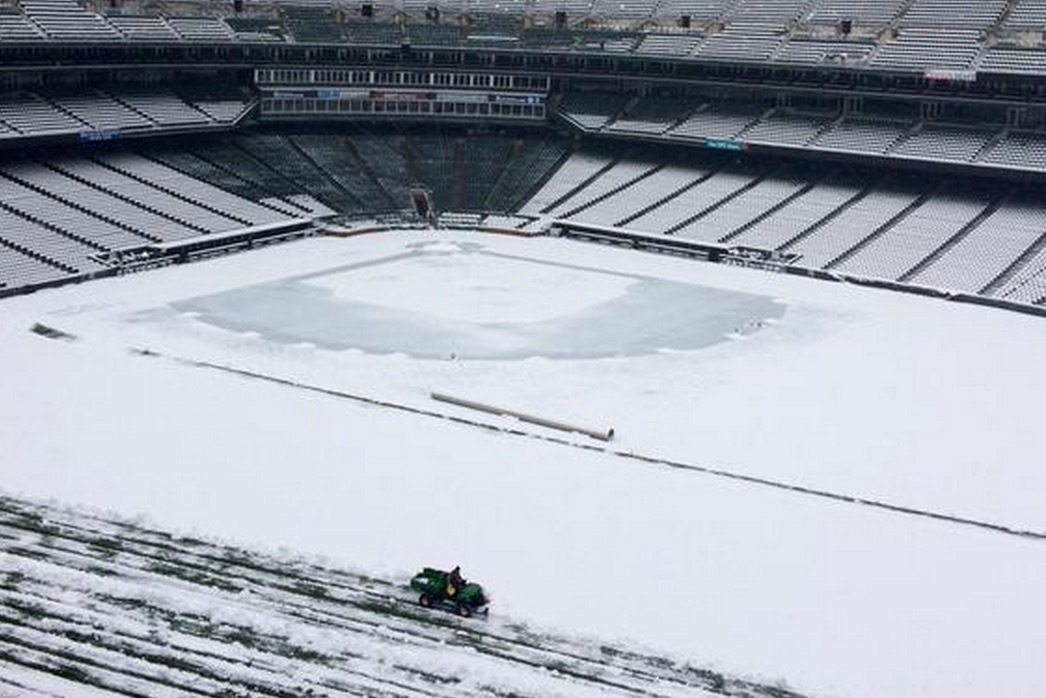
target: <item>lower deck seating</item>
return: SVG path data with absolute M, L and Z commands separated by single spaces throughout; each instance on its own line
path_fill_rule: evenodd
M 624 224 L 630 219 L 638 214 L 651 203 L 672 195 L 692 185 L 703 173 L 695 168 L 678 164 L 670 164 L 624 188 L 580 212 L 577 216 L 588 223 L 611 226 Z
M 555 166 L 567 153 L 567 146 L 559 140 L 543 139 L 535 142 L 530 139 L 517 139 L 514 143 L 504 170 L 497 182 L 493 184 L 483 208 L 487 210 L 500 211 L 516 211 L 545 177 L 552 173 Z
M 659 205 L 628 224 L 630 228 L 646 233 L 670 235 L 689 225 L 717 205 L 753 183 L 761 173 L 759 169 L 743 164 L 730 164 L 724 167 L 719 163 L 695 163 L 695 168 L 701 171 L 697 183 L 684 189 L 677 195 Z
M 21 159 L 0 161 L 0 291 L 82 277 L 109 269 L 101 254 L 143 247 L 155 242 L 170 242 L 207 234 L 231 232 L 255 225 L 286 222 L 308 210 L 330 213 L 321 203 L 299 201 L 300 212 L 287 215 L 131 152 L 117 152 L 108 154 L 94 154 L 94 158 L 56 155 L 32 161 Z
M 662 148 L 631 145 L 627 151 L 612 143 L 570 153 L 567 141 L 547 136 L 349 132 L 296 134 L 239 134 L 155 143 L 127 144 L 74 154 L 0 160 L 0 287 L 2 291 L 105 271 L 105 252 L 235 230 L 250 226 L 334 214 L 374 218 L 408 209 L 413 185 L 429 189 L 442 220 L 487 220 L 495 227 L 536 230 L 556 218 L 662 236 L 789 253 L 800 267 L 1032 303 L 1046 303 L 1046 198 L 1034 187 L 976 180 L 956 174 L 907 174 L 858 165 L 813 166 L 710 150 L 688 150 L 684 156 Z M 983 150 L 989 156 L 1004 139 Z
M 295 146 L 293 141 L 282 135 L 253 135 L 236 137 L 235 142 L 263 166 L 291 180 L 299 186 L 303 193 L 307 193 L 323 202 L 333 210 L 345 212 L 363 210 L 359 199 L 331 178 Z
M 816 226 L 838 211 L 867 188 L 872 177 L 859 175 L 855 176 L 833 171 L 805 193 L 792 200 L 773 215 L 753 224 L 733 239 L 731 243 L 765 249 L 777 249 Z
M 4 239 L 0 238 L 0 290 L 53 282 L 70 276 L 69 272 L 2 243 Z
M 968 191 L 936 193 L 885 232 L 835 267 L 838 271 L 851 274 L 893 280 L 899 279 L 943 246 L 982 213 L 993 199 L 986 192 Z
M 327 135 L 317 134 L 297 134 L 290 137 L 296 147 L 330 178 L 348 191 L 353 192 L 359 201 L 361 212 L 372 213 L 396 208 L 388 195 L 364 169 L 362 164 L 354 154 L 345 136 L 338 134 Z
M 1046 246 L 1029 258 L 1025 265 L 1018 270 L 995 290 L 987 294 L 995 297 L 1022 303 L 1046 305 Z
M 521 212 L 533 215 L 539 215 L 547 212 L 561 200 L 589 179 L 595 177 L 605 168 L 610 166 L 614 160 L 612 156 L 603 153 L 582 150 L 573 152 L 570 156 L 544 185 L 520 208 Z
M 1037 195 L 1025 195 L 1006 202 L 943 254 L 933 263 L 912 279 L 913 283 L 978 294 L 1002 274 L 1046 234 L 1046 207 Z
M 623 159 L 602 173 L 600 177 L 575 193 L 549 212 L 553 216 L 572 217 L 596 203 L 602 198 L 630 186 L 645 177 L 655 172 L 658 167 L 656 162 L 649 160 Z

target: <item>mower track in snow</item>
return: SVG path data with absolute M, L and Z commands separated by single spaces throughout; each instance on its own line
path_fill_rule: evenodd
M 577 696 L 804 698 L 795 692 L 622 647 L 540 631 L 492 613 L 490 619 L 465 619 L 419 607 L 405 580 L 384 580 L 312 561 L 262 553 L 194 538 L 180 537 L 130 521 L 0 496 L 0 696 L 127 696 L 185 698 L 192 696 L 362 696 L 366 698 L 435 698 Z

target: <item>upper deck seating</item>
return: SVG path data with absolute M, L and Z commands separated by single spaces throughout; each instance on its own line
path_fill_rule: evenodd
M 121 39 L 120 33 L 102 17 L 86 10 L 76 0 L 20 0 L 20 5 L 25 14 L 53 40 L 62 41 L 112 41 Z
M 161 16 L 111 15 L 107 19 L 126 39 L 136 41 L 174 41 L 181 38 Z

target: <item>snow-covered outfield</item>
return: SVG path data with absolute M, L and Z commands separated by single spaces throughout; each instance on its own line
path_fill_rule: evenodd
M 893 698 L 1046 695 L 1037 649 L 1046 646 L 1046 542 L 773 489 L 340 399 L 177 362 L 172 357 L 219 364 L 520 430 L 516 421 L 473 414 L 429 399 L 434 390 L 616 433 L 612 448 L 1026 530 L 1046 532 L 1038 407 L 1046 390 L 1046 321 L 1000 311 L 570 242 L 441 232 L 321 239 L 6 300 L 0 313 L 0 437 L 5 443 L 0 488 L 11 493 L 101 507 L 192 533 L 327 556 L 337 563 L 402 577 L 423 564 L 457 563 L 493 591 L 495 612 L 592 636 L 622 640 L 828 697 Z M 77 342 L 49 341 L 27 331 L 36 322 L 78 335 Z

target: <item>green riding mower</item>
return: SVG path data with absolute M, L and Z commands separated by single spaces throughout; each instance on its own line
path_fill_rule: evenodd
M 457 586 L 451 582 L 450 573 L 433 568 L 426 567 L 412 578 L 410 584 L 411 589 L 419 593 L 419 605 L 428 608 L 435 608 L 455 613 L 463 617 L 470 617 L 476 614 L 486 615 L 488 611 L 488 600 L 482 587 L 478 584 L 461 580 L 465 582 Z

